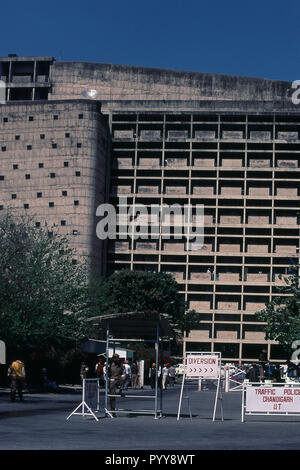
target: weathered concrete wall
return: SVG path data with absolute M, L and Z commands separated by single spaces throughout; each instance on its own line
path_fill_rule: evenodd
M 287 82 L 227 75 L 180 71 L 161 69 L 109 64 L 78 62 L 55 62 L 52 68 L 51 79 L 53 83 L 52 99 L 70 98 L 81 97 L 84 91 L 91 88 L 99 91 L 98 99 L 107 101 L 118 100 L 191 100 L 215 99 L 219 100 L 272 101 L 289 99 L 292 94 L 291 84 Z
M 96 207 L 106 199 L 106 175 L 109 143 L 110 139 L 107 125 L 100 111 L 99 105 L 90 101 L 56 102 L 45 102 L 35 102 L 9 103 L 0 107 L 0 148 L 1 152 L 0 167 L 0 205 L 3 210 L 10 208 L 17 214 L 26 214 L 34 216 L 35 220 L 50 229 L 54 225 L 58 226 L 59 232 L 69 237 L 70 245 L 76 249 L 78 255 L 91 256 L 92 260 L 98 263 L 102 261 L 102 245 L 96 236 Z M 73 230 L 77 230 L 77 235 L 73 235 Z M 78 201 L 77 206 L 73 201 Z

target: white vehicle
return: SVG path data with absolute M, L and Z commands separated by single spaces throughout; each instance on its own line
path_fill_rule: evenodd
M 177 376 L 185 374 L 184 373 L 184 364 L 177 364 L 179 365 L 175 366 L 175 371 Z

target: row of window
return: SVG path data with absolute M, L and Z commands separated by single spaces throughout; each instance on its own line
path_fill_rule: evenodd
M 49 202 L 49 208 L 53 208 L 55 205 L 53 201 Z M 79 200 L 74 200 L 74 206 L 78 206 L 79 204 Z M 29 204 L 27 203 L 24 204 L 24 209 L 29 209 Z M 17 194 L 12 194 L 11 197 L 13 199 L 17 199 Z M 42 197 L 42 193 L 38 193 L 37 192 L 37 197 Z M 63 196 L 67 196 L 67 194 L 63 194 L 64 193 L 68 193 L 65 191 L 63 191 L 62 194 Z M 0 210 L 3 210 L 4 208 L 4 206 L 2 205 L 0 205 Z M 41 196 L 38 195 L 39 194 L 41 194 Z
M 34 116 L 29 116 L 27 120 L 31 122 L 34 121 Z M 7 123 L 9 121 L 8 117 L 4 117 L 3 120 L 4 123 Z M 81 113 L 79 114 L 78 115 L 78 119 L 83 119 L 84 115 Z M 57 115 L 53 115 L 53 120 L 58 120 L 59 118 L 59 116 Z
M 81 176 L 81 172 L 80 171 L 76 171 L 75 174 L 76 177 L 80 177 Z M 56 176 L 56 174 L 52 172 L 49 174 L 50 178 L 55 178 Z M 25 179 L 29 180 L 30 178 L 31 180 L 31 175 L 29 174 L 25 174 Z M 4 175 L 0 175 L 0 181 L 4 181 L 5 180 L 5 176 Z M 64 167 L 69 167 L 68 162 L 64 162 Z M 18 169 L 18 165 L 13 165 L 13 169 Z M 43 168 L 43 166 L 39 166 L 39 168 Z
M 32 148 L 33 148 L 31 144 L 30 144 L 26 146 L 27 151 L 28 150 L 32 150 Z M 4 152 L 8 149 L 7 148 L 6 146 L 2 146 L 1 149 L 2 152 Z M 82 143 L 79 142 L 76 144 L 77 148 L 81 148 L 82 147 Z M 56 149 L 57 147 L 57 143 L 52 143 L 52 148 Z

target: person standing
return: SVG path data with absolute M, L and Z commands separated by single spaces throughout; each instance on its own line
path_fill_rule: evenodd
M 80 375 L 82 384 L 83 384 L 83 379 L 86 379 L 88 377 L 89 369 L 88 365 L 84 362 L 82 362 L 81 365 Z
M 104 367 L 103 362 L 101 357 L 102 356 L 98 357 L 98 361 L 95 367 L 95 370 L 96 376 L 99 380 L 99 385 L 100 387 L 104 385 L 104 373 L 103 371 Z
M 123 365 L 123 376 L 124 374 L 123 389 L 126 390 L 127 390 L 131 380 L 131 367 L 129 364 L 128 360 L 125 359 Z
M 258 369 L 256 363 L 253 363 L 246 374 L 246 378 L 250 381 L 248 382 L 259 382 L 259 374 Z
M 131 367 L 131 384 L 133 389 L 136 389 L 138 384 L 138 368 L 136 362 L 134 362 Z
M 20 401 L 24 401 L 23 394 L 23 390 L 25 379 L 25 370 L 24 363 L 20 360 L 14 360 L 11 364 L 8 370 L 8 375 L 10 379 L 11 383 L 11 387 L 10 398 L 14 403 L 16 396 L 16 392 L 17 390 L 18 394 Z
M 165 364 L 162 370 L 162 388 L 165 389 L 167 388 L 169 375 L 169 364 Z
M 172 364 L 169 369 L 169 378 L 170 386 L 172 386 L 173 387 L 175 383 L 176 374 L 176 370 L 174 366 Z
M 156 363 L 152 363 L 152 365 L 150 369 L 149 370 L 150 385 L 153 390 L 155 388 L 156 376 Z
M 123 368 L 118 354 L 114 354 L 110 365 L 108 369 L 109 387 L 109 394 L 112 395 L 116 395 L 117 393 L 117 388 L 121 389 L 122 383 Z M 110 396 L 110 407 L 112 411 L 115 411 L 116 405 L 116 400 L 115 396 Z
M 259 365 L 260 379 L 264 380 L 265 376 L 265 368 L 267 361 L 267 350 L 263 348 L 259 356 Z

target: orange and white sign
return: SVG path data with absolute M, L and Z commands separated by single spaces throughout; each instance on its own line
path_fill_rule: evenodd
M 246 389 L 246 404 L 245 411 L 253 413 L 257 412 L 260 413 L 300 413 L 300 387 L 278 386 L 273 387 L 263 386 L 248 386 Z
M 215 379 L 219 378 L 220 374 L 220 369 L 219 356 L 215 355 L 188 354 L 187 352 L 186 359 L 186 368 L 185 372 L 187 377 L 195 377 L 200 378 L 211 379 L 215 378 Z

